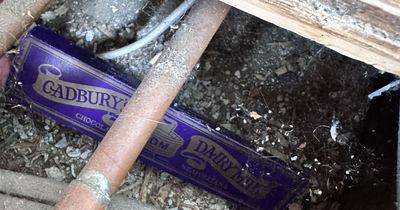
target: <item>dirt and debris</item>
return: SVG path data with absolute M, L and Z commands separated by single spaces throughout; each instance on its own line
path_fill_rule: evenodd
M 188 82 L 179 97 L 183 104 L 228 129 L 243 137 L 248 145 L 261 153 L 268 152 L 301 168 L 312 176 L 311 180 L 312 186 L 305 201 L 309 205 L 336 198 L 345 187 L 348 180 L 356 182 L 360 167 L 370 163 L 364 159 L 370 152 L 358 143 L 358 132 L 368 107 L 367 95 L 371 89 L 371 78 L 377 74 L 376 70 L 359 62 L 351 60 L 315 43 L 309 41 L 287 31 L 234 10 L 202 58 L 197 74 Z M 231 34 L 228 39 L 227 34 Z
M 204 54 L 197 67 L 177 98 L 177 102 L 193 110 L 243 138 L 243 143 L 263 154 L 269 153 L 290 163 L 309 174 L 312 185 L 302 198 L 290 205 L 288 209 L 329 209 L 337 206 L 342 191 L 348 187 L 357 185 L 361 168 L 369 168 L 372 174 L 379 172 L 379 166 L 373 166 L 374 151 L 363 146 L 360 142 L 360 134 L 369 105 L 367 98 L 373 87 L 372 79 L 380 73 L 372 67 L 348 58 L 290 32 L 234 9 L 230 13 Z M 75 178 L 97 146 L 97 142 L 54 121 L 31 112 L 27 107 L 10 102 L 9 98 L 2 96 L 0 103 L 0 168 L 48 177 L 68 182 Z M 88 2 L 81 0 L 70 1 L 56 0 L 38 22 L 72 40 L 79 45 L 95 53 L 122 46 L 144 35 L 148 28 L 168 13 L 179 0 L 155 1 L 99 0 Z M 166 209 L 237 209 L 236 205 L 184 182 L 166 173 L 138 162 L 130 171 L 117 193 Z M 125 72 L 142 78 L 159 57 L 165 40 L 179 27 L 179 23 L 167 33 L 143 49 L 111 61 Z

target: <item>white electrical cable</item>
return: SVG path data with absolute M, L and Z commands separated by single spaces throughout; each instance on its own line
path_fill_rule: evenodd
M 382 95 L 382 93 L 393 90 L 396 90 L 400 88 L 400 80 L 396 80 L 392 82 L 377 90 L 373 92 L 368 95 L 368 99 L 371 100 L 374 98 Z
M 98 54 L 98 56 L 104 59 L 113 59 L 129 53 L 139 49 L 145 46 L 157 38 L 163 33 L 173 24 L 181 18 L 193 4 L 194 4 L 195 0 L 186 0 L 182 3 L 167 17 L 156 27 L 144 37 L 140 39 L 135 42 L 121 48 L 110 51 L 104 53 Z

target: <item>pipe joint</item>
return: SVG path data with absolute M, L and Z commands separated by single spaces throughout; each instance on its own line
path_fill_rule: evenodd
M 87 187 L 97 200 L 100 203 L 105 207 L 108 205 L 111 199 L 110 197 L 111 193 L 111 185 L 107 177 L 105 176 L 101 173 L 95 170 L 83 170 L 75 181 L 79 183 L 76 184 L 82 184 Z

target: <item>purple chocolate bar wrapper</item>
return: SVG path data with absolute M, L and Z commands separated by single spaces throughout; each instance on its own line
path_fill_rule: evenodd
M 139 157 L 144 162 L 168 172 L 188 182 L 206 189 L 225 198 L 254 209 L 282 209 L 298 195 L 303 193 L 308 184 L 307 180 L 299 170 L 289 166 L 283 161 L 271 156 L 263 156 L 242 145 L 236 141 L 237 137 L 226 133 L 216 131 L 214 127 L 176 107 L 171 106 Z M 25 99 L 35 111 L 50 117 L 79 131 L 97 140 L 101 140 L 125 105 L 139 83 L 136 79 L 127 80 L 115 68 L 52 32 L 40 27 L 34 27 L 20 41 L 20 54 L 14 59 L 14 77 L 22 87 Z

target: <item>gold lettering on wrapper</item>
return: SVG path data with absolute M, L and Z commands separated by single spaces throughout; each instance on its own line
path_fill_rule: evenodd
M 64 81 L 60 79 L 62 72 L 56 67 L 49 64 L 43 64 L 38 67 L 38 76 L 36 81 L 33 85 L 33 87 L 37 93 L 49 100 L 64 104 L 107 111 L 111 113 L 120 113 L 130 97 L 109 89 Z
M 174 120 L 166 116 L 164 116 L 162 124 L 158 125 L 157 129 L 154 132 L 148 143 L 146 145 L 145 149 L 147 149 L 159 155 L 161 155 L 167 157 L 171 157 L 175 156 L 176 151 L 183 145 L 184 141 L 181 136 L 178 135 L 175 131 L 176 125 L 177 127 L 177 122 Z
M 58 67 L 48 64 L 43 64 L 38 67 L 38 75 L 36 80 L 32 85 L 34 90 L 40 95 L 48 100 L 62 104 L 92 109 L 101 110 L 106 112 L 101 119 L 102 122 L 98 122 L 83 114 L 77 113 L 75 117 L 79 120 L 89 125 L 93 126 L 105 132 L 113 123 L 128 101 L 129 97 L 116 91 L 104 88 L 69 82 L 62 80 L 62 72 Z M 222 147 L 208 138 L 198 135 L 193 135 L 190 138 L 189 146 L 180 154 L 186 158 L 186 163 L 191 168 L 184 168 L 192 174 L 201 173 L 206 169 L 207 164 L 217 171 L 231 184 L 240 191 L 254 198 L 264 198 L 277 184 L 268 182 L 261 177 L 255 177 L 237 160 Z M 183 138 L 175 132 L 178 123 L 170 117 L 164 116 L 163 123 L 159 125 L 147 144 L 145 149 L 155 154 L 169 158 L 174 157 L 179 148 L 184 144 Z M 213 182 L 221 187 L 226 188 L 223 183 Z
M 276 186 L 259 177 L 256 177 L 248 171 L 246 166 L 244 166 L 227 151 L 217 143 L 203 136 L 197 135 L 193 135 L 187 148 L 181 152 L 181 155 L 187 158 L 186 163 L 190 166 L 201 171 L 206 169 L 207 164 L 216 170 L 230 183 L 236 188 L 242 192 L 254 198 L 263 198 Z
M 43 64 L 38 67 L 38 76 L 32 88 L 40 95 L 48 100 L 67 105 L 75 106 L 105 111 L 107 113 L 102 117 L 103 123 L 109 127 L 113 123 L 117 116 L 125 106 L 129 98 L 128 96 L 112 90 L 104 88 L 69 82 L 64 81 L 61 79 L 62 73 L 60 69 L 50 64 Z M 108 130 L 103 126 L 95 126 L 102 128 L 103 131 Z

